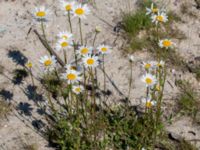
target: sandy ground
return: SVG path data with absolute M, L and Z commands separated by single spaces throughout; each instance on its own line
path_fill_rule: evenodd
M 36 144 L 40 150 L 49 150 L 53 148 L 48 147 L 48 143 L 42 136 L 36 127 L 42 125 L 41 121 L 39 125 L 36 122 L 43 117 L 33 101 L 31 99 L 29 95 L 31 81 L 29 77 L 24 80 L 23 84 L 17 85 L 13 84 L 12 79 L 13 75 L 12 71 L 17 68 L 22 68 L 23 60 L 28 59 L 34 63 L 34 76 L 39 76 L 41 71 L 38 60 L 43 55 L 47 53 L 33 32 L 27 33 L 31 27 L 40 31 L 40 26 L 33 24 L 31 13 L 35 6 L 42 4 L 48 5 L 52 10 L 53 16 L 48 24 L 47 31 L 47 35 L 53 46 L 55 46 L 55 37 L 59 30 L 64 30 L 68 28 L 68 24 L 66 22 L 66 18 L 59 9 L 59 3 L 55 0 L 45 0 L 34 2 L 30 0 L 11 1 L 11 0 L 4 1 L 0 0 L 0 63 L 4 68 L 4 75 L 0 75 L 0 80 L 1 90 L 5 90 L 7 93 L 7 101 L 11 102 L 13 106 L 13 112 L 6 119 L 0 120 L 0 150 L 19 150 L 23 149 L 23 143 L 32 144 Z M 115 83 L 119 90 L 125 95 L 127 95 L 129 71 L 128 60 L 126 56 L 124 56 L 121 48 L 124 41 L 120 36 L 117 41 L 114 42 L 117 36 L 113 29 L 120 20 L 121 11 L 127 11 L 128 7 L 124 4 L 124 0 L 96 0 L 97 4 L 96 8 L 92 8 L 92 13 L 89 17 L 89 19 L 83 21 L 83 26 L 85 35 L 84 39 L 91 43 L 94 34 L 93 33 L 95 27 L 100 26 L 102 31 L 97 38 L 96 45 L 103 43 L 113 46 L 113 52 L 106 57 L 106 69 L 109 76 Z M 193 0 L 191 0 L 191 11 L 197 15 L 197 18 L 192 18 L 186 15 L 182 15 L 184 23 L 177 24 L 182 32 L 187 36 L 186 40 L 177 43 L 178 49 L 183 57 L 189 60 L 193 59 L 195 57 L 200 56 L 199 46 L 200 40 L 200 28 L 199 11 L 193 6 L 194 4 Z M 132 103 L 135 105 L 139 104 L 141 98 L 144 94 L 144 85 L 140 82 L 140 77 L 142 73 L 141 64 L 143 60 L 152 60 L 146 51 L 135 53 L 136 61 L 134 67 L 134 72 L 133 77 L 134 81 L 133 88 L 131 95 Z M 200 126 L 194 126 L 189 118 L 180 117 L 173 121 L 172 125 L 168 125 L 167 129 L 184 137 L 189 140 L 194 139 L 200 139 Z M 173 99 L 177 92 L 177 88 L 173 88 L 168 84 L 166 84 L 165 99 L 166 106 L 163 107 L 168 111 L 170 105 L 173 104 Z M 108 88 L 112 93 L 110 100 L 119 100 L 123 98 L 115 88 L 107 81 Z M 170 9 L 175 10 L 179 13 L 178 9 L 183 1 L 173 0 L 169 1 Z M 187 74 L 182 78 L 189 78 L 192 82 L 194 79 L 194 83 L 198 88 L 200 83 L 197 83 L 193 75 Z M 79 32 L 77 25 L 77 20 L 73 18 L 74 30 L 77 36 Z M 38 84 L 38 93 L 45 99 L 44 91 Z M 17 63 L 13 56 L 18 56 L 22 63 Z M 135 10 L 135 0 L 131 5 L 131 9 Z M 99 78 L 102 79 L 102 74 L 99 70 Z M 173 80 L 169 76 L 169 80 L 173 85 Z M 191 134 L 190 130 L 196 133 L 195 134 Z M 200 142 L 196 144 L 200 147 Z M 59 55 L 62 56 L 61 52 Z

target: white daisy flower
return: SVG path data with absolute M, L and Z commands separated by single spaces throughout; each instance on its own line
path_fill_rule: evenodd
M 164 12 L 158 12 L 158 14 L 152 15 L 152 17 L 151 18 L 153 23 L 156 23 L 156 25 L 159 23 L 164 23 L 168 21 L 168 17 L 166 13 Z
M 58 42 L 56 44 L 56 50 L 59 51 L 64 49 L 71 48 L 71 41 L 69 40 L 62 39 L 58 40 Z
M 92 53 L 92 47 L 81 46 L 78 50 L 77 52 L 80 56 L 84 56 L 88 55 Z
M 73 35 L 69 32 L 65 31 L 61 32 L 58 32 L 60 33 L 56 36 L 61 39 L 67 40 L 71 39 Z
M 168 49 L 169 48 L 173 48 L 174 44 L 170 39 L 163 39 L 165 40 L 160 40 L 159 42 L 159 46 L 160 48 L 164 48 Z
M 147 97 L 149 98 L 144 98 L 142 99 L 142 103 L 144 103 L 146 108 L 152 108 L 153 106 L 157 106 L 155 105 L 157 104 L 155 100 L 151 100 L 151 97 Z
M 99 65 L 98 58 L 97 56 L 87 55 L 88 56 L 84 56 L 82 59 L 83 63 L 86 68 L 89 67 L 95 68 L 96 67 Z
M 70 70 L 76 70 L 76 66 L 75 65 L 67 64 L 66 63 L 65 68 L 67 71 Z
M 110 47 L 106 45 L 101 45 L 97 47 L 97 51 L 98 49 L 99 53 L 104 54 L 106 54 L 111 52 L 111 47 Z
M 62 8 L 65 12 L 65 14 L 68 14 L 68 12 L 71 12 L 73 7 L 74 7 L 75 3 L 74 1 L 69 1 L 61 0 L 60 3 L 61 1 L 61 6 Z
M 75 70 L 67 70 L 65 71 L 67 72 L 62 74 L 63 78 L 64 79 L 68 81 L 68 84 L 77 83 L 79 80 L 80 82 L 82 78 L 81 77 L 79 72 Z
M 166 63 L 162 60 L 159 62 L 157 62 L 156 66 L 159 67 L 163 68 L 165 64 Z
M 132 55 L 128 55 L 128 58 L 130 62 L 133 62 L 135 59 L 136 58 Z
M 147 73 L 144 75 L 143 74 L 141 81 L 142 79 L 142 83 L 143 81 L 146 85 L 148 87 L 154 86 L 156 84 L 157 80 L 155 76 L 151 74 Z
M 73 9 L 73 13 L 75 17 L 79 17 L 81 19 L 85 19 L 86 18 L 86 14 L 87 16 L 90 12 L 90 10 L 87 5 L 77 4 L 78 5 L 73 5 L 75 6 L 71 9 Z
M 144 68 L 144 69 L 149 70 L 154 68 L 155 66 L 155 62 L 154 61 L 150 61 L 148 62 L 143 62 L 143 64 L 142 64 Z
M 83 92 L 84 88 L 84 87 L 80 85 L 78 86 L 73 86 L 72 91 L 76 94 L 78 95 L 79 94 Z
M 43 6 L 39 7 L 36 7 L 34 12 L 34 16 L 37 21 L 47 21 L 47 19 L 50 14 L 49 10 L 47 9 Z
M 155 14 L 159 12 L 159 9 L 155 7 L 154 6 L 153 2 L 151 5 L 151 8 L 146 8 L 146 15 Z
M 41 57 L 39 61 L 42 65 L 42 66 L 46 72 L 47 70 L 50 71 L 51 71 L 55 68 L 56 64 L 57 60 L 56 62 L 56 57 L 54 56 L 49 57 L 46 55 L 42 57 Z
M 66 70 L 75 70 L 81 73 L 83 70 L 81 65 L 76 65 L 78 66 L 70 64 L 66 64 L 65 66 Z

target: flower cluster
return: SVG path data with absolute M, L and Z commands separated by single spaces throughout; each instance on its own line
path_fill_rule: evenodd
M 72 85 L 72 90 L 75 94 L 79 94 L 84 90 L 84 86 L 81 85 L 83 80 L 83 69 L 89 72 L 90 71 L 98 66 L 103 60 L 100 61 L 102 55 L 103 56 L 111 52 L 111 47 L 103 44 L 96 47 L 94 47 L 94 43 L 93 42 L 93 46 L 84 46 L 81 40 L 81 46 L 79 43 L 75 43 L 76 39 L 72 39 L 75 37 L 72 32 L 72 28 L 71 26 L 70 31 L 62 31 L 57 34 L 57 40 L 56 44 L 55 49 L 58 52 L 62 50 L 65 53 L 63 53 L 65 60 L 66 65 L 65 68 L 66 69 L 64 73 L 62 73 L 61 78 L 65 80 L 66 80 L 67 84 Z M 69 22 L 71 25 L 71 17 L 76 17 L 80 20 L 81 19 L 85 19 L 86 17 L 90 12 L 90 10 L 86 4 L 80 4 L 74 1 L 69 1 L 61 0 L 60 3 L 61 8 L 65 15 L 68 15 Z M 56 66 L 57 68 L 56 62 L 57 64 L 56 57 L 54 56 L 43 56 L 45 57 L 41 57 L 40 62 L 45 73 L 47 72 L 54 71 L 52 70 L 57 71 Z M 42 23 L 47 20 L 47 16 L 49 16 L 49 10 L 42 6 L 42 7 L 36 9 L 34 13 L 35 18 Z M 68 51 L 73 48 L 74 50 L 75 59 L 75 63 L 67 63 L 73 61 L 71 60 L 67 62 L 67 55 Z M 101 31 L 96 29 L 95 32 L 97 34 Z
M 146 8 L 146 15 L 151 15 L 152 22 L 156 24 L 157 25 L 161 23 L 164 23 L 168 21 L 168 17 L 166 13 L 164 13 L 166 12 L 159 9 L 152 3 L 151 8 Z
M 143 64 L 142 65 L 145 71 L 145 73 L 141 78 L 142 82 L 146 85 L 147 91 L 147 98 L 146 96 L 145 101 L 143 98 L 142 102 L 145 103 L 146 108 L 151 108 L 151 107 L 156 105 L 156 101 L 151 98 L 154 96 L 155 96 L 155 91 L 159 92 L 161 89 L 161 85 L 160 87 L 161 81 L 161 75 L 165 74 L 164 73 L 165 62 L 161 60 L 161 61 L 158 62 L 156 61 L 143 62 Z

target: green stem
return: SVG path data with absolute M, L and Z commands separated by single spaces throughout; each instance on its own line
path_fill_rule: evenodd
M 105 91 L 104 96 L 104 100 L 105 102 L 106 90 L 106 80 L 105 67 L 105 57 L 103 53 L 103 66 L 104 78 L 103 76 L 104 83 L 103 81 L 104 85 L 104 93 Z
M 67 54 L 65 50 L 63 49 L 64 61 L 66 65 L 67 63 Z
M 79 17 L 79 25 L 80 33 L 81 41 L 81 45 L 83 45 L 83 37 L 82 32 L 81 19 Z
M 42 20 L 41 25 L 41 27 L 44 38 L 47 43 L 47 40 L 45 32 L 44 22 Z
M 94 144 L 96 141 L 96 128 L 95 123 L 96 125 L 95 121 L 96 115 L 96 104 L 95 89 L 95 83 L 94 76 L 92 68 L 91 67 L 91 72 L 92 86 L 92 95 L 93 103 L 94 105 L 92 111 L 93 109 L 93 117 L 94 131 Z
M 70 30 L 72 34 L 73 32 L 71 19 L 70 11 L 68 11 L 68 21 L 70 26 Z
M 98 33 L 96 31 L 95 34 L 93 41 L 93 47 L 94 47 L 96 39 Z
M 130 98 L 131 89 L 132 83 L 132 70 L 133 70 L 132 66 L 132 62 L 130 62 L 130 69 L 131 67 L 130 71 L 131 69 L 130 77 L 129 86 L 128 99 Z

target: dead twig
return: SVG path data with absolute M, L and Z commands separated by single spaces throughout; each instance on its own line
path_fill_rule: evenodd
M 65 65 L 65 64 L 62 60 L 55 52 L 51 47 L 42 37 L 37 31 L 38 30 L 34 30 L 32 31 L 36 34 L 43 45 L 47 50 L 50 54 L 50 55 L 54 55 L 56 58 L 56 59 L 61 66 L 64 67 Z

